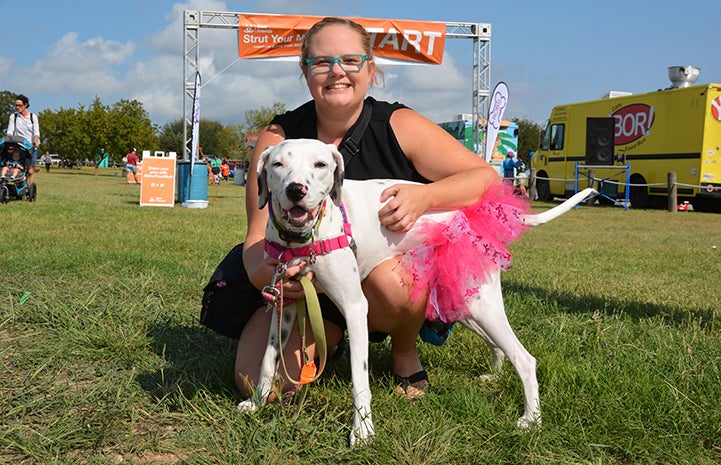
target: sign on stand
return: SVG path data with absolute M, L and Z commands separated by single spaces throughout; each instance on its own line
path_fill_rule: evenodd
M 155 151 L 152 156 L 146 149 L 143 153 L 142 165 L 143 169 L 140 198 L 140 206 L 174 206 L 175 192 L 176 152 L 171 152 Z

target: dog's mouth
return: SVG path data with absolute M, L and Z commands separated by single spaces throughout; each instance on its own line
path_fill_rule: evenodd
M 289 209 L 282 211 L 282 217 L 290 227 L 303 227 L 315 220 L 317 216 L 320 207 L 317 207 L 311 210 L 307 210 L 297 205 Z

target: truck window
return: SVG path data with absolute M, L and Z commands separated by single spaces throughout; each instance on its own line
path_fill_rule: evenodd
M 555 124 L 551 125 L 550 138 L 550 150 L 562 150 L 563 146 L 565 126 L 564 124 Z
M 542 131 L 541 136 L 541 140 L 540 149 L 543 150 L 549 150 L 550 142 L 550 122 L 547 122 L 546 125 Z

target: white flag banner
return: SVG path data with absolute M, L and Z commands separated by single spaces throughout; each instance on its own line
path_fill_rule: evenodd
M 503 82 L 499 82 L 495 87 L 492 93 L 487 122 L 485 148 L 484 158 L 488 162 L 490 162 L 493 150 L 501 124 L 503 114 L 507 105 L 509 94 L 507 85 Z

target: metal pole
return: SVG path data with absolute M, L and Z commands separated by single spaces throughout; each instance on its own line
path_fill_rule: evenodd
M 668 212 L 677 212 L 677 173 L 671 170 L 668 174 Z

